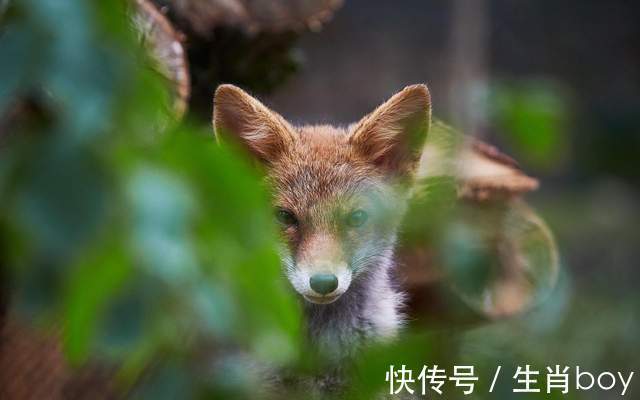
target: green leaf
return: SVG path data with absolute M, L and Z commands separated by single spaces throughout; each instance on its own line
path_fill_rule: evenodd
M 84 361 L 88 357 L 94 335 L 101 315 L 107 305 L 119 291 L 132 272 L 131 263 L 123 243 L 118 238 L 118 234 L 111 232 L 114 240 L 110 240 L 103 242 L 96 248 L 89 250 L 71 270 L 71 274 L 66 291 L 64 305 L 64 346 L 65 352 L 70 361 L 77 363 Z

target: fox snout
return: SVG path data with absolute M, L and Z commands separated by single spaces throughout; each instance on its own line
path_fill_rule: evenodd
M 351 284 L 352 274 L 340 245 L 339 241 L 326 234 L 317 234 L 309 238 L 299 247 L 294 268 L 290 269 L 288 275 L 295 289 L 308 301 L 318 304 L 326 304 L 336 301 L 341 295 L 345 293 Z
M 323 295 L 327 295 L 333 293 L 337 289 L 339 281 L 336 275 L 329 273 L 318 273 L 311 276 L 310 281 L 310 286 L 313 291 L 319 294 Z
M 351 283 L 352 275 L 346 264 L 330 268 L 312 268 L 304 266 L 300 266 L 290 273 L 289 278 L 297 292 L 301 294 L 308 302 L 319 304 L 328 304 L 335 301 L 346 292 Z

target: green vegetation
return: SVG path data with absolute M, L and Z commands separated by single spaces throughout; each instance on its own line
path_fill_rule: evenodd
M 300 305 L 281 272 L 277 251 L 277 234 L 266 191 L 254 167 L 235 148 L 216 144 L 209 124 L 192 121 L 175 121 L 171 114 L 171 100 L 166 80 L 154 71 L 130 28 L 125 1 L 42 0 L 0 1 L 0 265 L 10 280 L 11 309 L 38 326 L 60 329 L 65 356 L 79 370 L 97 360 L 115 367 L 118 385 L 124 389 L 139 381 L 135 394 L 141 398 L 256 398 L 257 377 L 252 362 L 311 376 L 320 365 L 305 342 Z M 542 371 L 548 365 L 582 366 L 593 371 L 632 371 L 638 360 L 638 295 L 622 290 L 611 301 L 611 290 L 575 295 L 572 276 L 561 272 L 558 286 L 549 290 L 548 243 L 521 221 L 520 214 L 510 214 L 506 234 L 533 239 L 524 250 L 539 267 L 526 276 L 537 296 L 547 298 L 530 314 L 485 325 L 411 325 L 400 341 L 367 347 L 353 364 L 344 366 L 353 382 L 344 396 L 367 399 L 389 388 L 384 376 L 390 365 L 412 367 L 416 379 L 422 365 L 438 364 L 451 372 L 452 365 L 474 365 L 480 379 L 472 398 L 511 398 L 516 366 L 530 364 Z M 495 259 L 484 251 L 473 210 L 451 208 L 455 194 L 452 182 L 435 177 L 431 192 L 408 225 L 407 235 L 412 241 L 438 240 L 451 267 L 448 273 L 457 294 L 476 310 L 482 309 L 484 289 L 491 284 Z M 554 86 L 536 84 L 499 87 L 490 95 L 495 118 L 512 134 L 506 138 L 532 165 L 552 167 L 566 145 L 562 132 L 569 111 Z M 560 232 L 583 231 L 584 215 L 595 216 L 594 207 L 579 197 L 566 202 L 544 207 Z M 566 397 L 541 394 L 530 398 L 600 399 L 600 391 L 572 392 Z M 487 393 L 497 364 L 505 370 L 493 396 Z M 452 383 L 444 386 L 446 398 L 464 397 Z M 305 385 L 295 386 L 294 398 L 310 398 Z M 470 213 L 457 216 L 459 224 L 449 225 L 452 210 Z M 502 229 L 491 220 L 481 223 Z M 598 223 L 615 231 L 606 221 Z M 630 238 L 636 231 L 623 231 Z

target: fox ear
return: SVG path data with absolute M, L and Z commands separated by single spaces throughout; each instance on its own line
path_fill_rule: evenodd
M 270 110 L 259 101 L 234 85 L 225 84 L 219 86 L 216 91 L 214 97 L 213 125 L 216 136 L 220 141 L 224 136 L 235 136 L 259 159 L 268 164 L 276 160 L 294 139 L 290 125 L 278 114 Z
M 349 140 L 359 153 L 378 166 L 395 175 L 411 176 L 414 172 L 420 158 L 423 146 L 430 126 L 431 112 L 430 94 L 426 86 L 422 84 L 407 87 L 393 96 L 370 114 L 364 117 L 353 129 Z

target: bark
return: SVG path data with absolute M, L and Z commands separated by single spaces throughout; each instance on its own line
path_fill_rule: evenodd
M 184 36 L 177 31 L 163 14 L 159 12 L 149 0 L 135 0 L 134 5 L 133 22 L 139 35 L 140 41 L 146 46 L 155 62 L 158 70 L 171 83 L 174 113 L 179 118 L 183 116 L 186 111 L 191 88 L 190 76 L 186 54 L 183 43 Z
M 459 297 L 470 308 L 465 317 L 475 316 L 487 319 L 501 318 L 523 312 L 535 305 L 555 284 L 559 269 L 556 243 L 544 221 L 523 200 L 523 195 L 538 188 L 538 181 L 524 173 L 513 159 L 487 144 L 459 133 L 440 122 L 436 121 L 431 129 L 419 173 L 419 186 L 408 218 L 407 227 L 399 254 L 402 261 L 400 275 L 404 277 L 412 297 L 410 312 L 413 318 L 422 319 L 429 314 L 456 314 L 451 307 L 442 304 L 440 297 L 445 296 L 444 303 L 455 303 L 454 297 Z M 459 283 L 466 278 L 471 279 L 474 272 L 469 266 L 452 265 L 450 252 L 465 252 L 464 248 L 452 249 L 444 242 L 451 229 L 463 228 L 478 237 L 479 243 L 468 243 L 479 248 L 478 253 L 489 257 L 491 265 L 484 266 L 490 278 L 483 286 L 470 292 Z M 455 296 L 446 295 L 445 285 L 454 291 Z M 445 320 L 450 320 L 451 315 L 447 315 Z
M 222 25 L 239 28 L 249 33 L 290 31 L 317 30 L 330 19 L 335 10 L 342 6 L 342 0 L 314 0 L 310 1 L 296 0 L 174 0 L 169 2 L 158 1 L 158 3 L 169 3 L 174 7 L 179 17 L 187 21 L 196 32 L 205 35 L 212 31 L 214 27 Z

